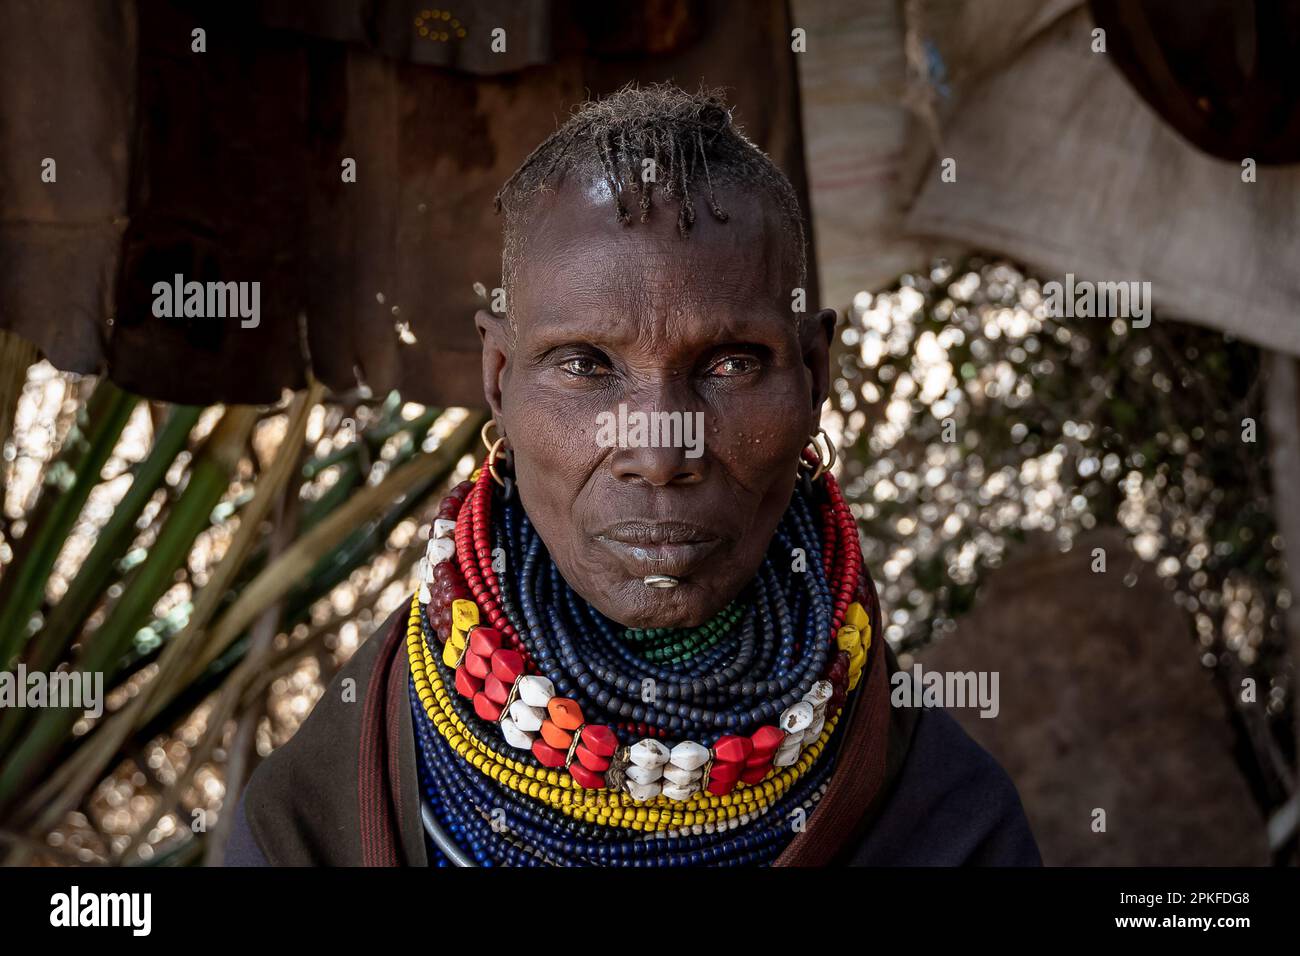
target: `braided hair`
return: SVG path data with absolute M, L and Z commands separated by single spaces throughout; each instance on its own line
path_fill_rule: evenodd
M 805 285 L 807 269 L 803 214 L 793 186 L 774 162 L 733 123 L 732 113 L 720 91 L 703 87 L 693 94 L 667 83 L 644 86 L 629 84 L 607 98 L 583 102 L 563 125 L 532 151 L 494 197 L 496 211 L 504 214 L 503 276 L 508 299 L 521 254 L 531 198 L 553 188 L 567 176 L 600 176 L 613 199 L 613 213 L 619 223 L 632 225 L 634 208 L 644 223 L 656 201 L 676 203 L 678 234 L 687 238 L 697 216 L 696 199 L 700 191 L 710 214 L 721 223 L 729 217 L 717 198 L 716 187 L 725 184 L 758 190 L 777 202 L 798 287 Z M 642 170 L 652 167 L 655 176 L 643 182 Z

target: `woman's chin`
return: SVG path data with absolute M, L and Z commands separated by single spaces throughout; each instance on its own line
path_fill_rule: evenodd
M 658 628 L 687 628 L 701 626 L 718 613 L 729 603 L 730 598 L 714 584 L 688 578 L 680 579 L 676 586 L 669 588 L 653 587 L 638 579 L 626 579 L 618 585 L 591 596 L 583 595 L 593 607 L 606 617 L 625 627 L 641 629 Z

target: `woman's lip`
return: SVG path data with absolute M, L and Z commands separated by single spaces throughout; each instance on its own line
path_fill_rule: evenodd
M 718 540 L 718 535 L 701 526 L 686 522 L 631 520 L 613 524 L 598 533 L 596 537 L 624 544 L 650 547 L 654 546 L 700 544 Z
M 642 577 L 651 574 L 665 574 L 679 577 L 686 576 L 714 551 L 722 543 L 720 538 L 688 542 L 642 544 L 618 540 L 601 534 L 594 539 L 609 550 L 633 576 Z

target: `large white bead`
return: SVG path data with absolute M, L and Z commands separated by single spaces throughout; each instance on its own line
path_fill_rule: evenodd
M 703 765 L 709 758 L 709 750 L 696 742 L 687 740 L 679 743 L 671 749 L 669 762 L 684 770 L 693 770 Z
M 799 701 L 786 709 L 781 715 L 779 721 L 779 726 L 789 734 L 803 731 L 812 724 L 815 717 L 813 706 L 806 701 Z
M 436 539 L 441 539 L 454 538 L 456 526 L 456 521 L 451 519 L 441 518 L 437 518 L 434 523 L 433 536 Z
M 652 799 L 660 794 L 661 790 L 661 786 L 658 781 L 647 783 L 638 783 L 630 778 L 626 780 L 624 785 L 626 790 L 633 799 L 642 801 Z
M 674 764 L 670 764 L 663 769 L 663 776 L 665 780 L 678 785 L 685 785 L 699 782 L 702 776 L 702 767 L 694 770 L 686 770 Z
M 425 584 L 431 584 L 433 580 L 433 566 L 427 556 L 419 560 L 416 569 L 417 579 Z
M 776 752 L 773 759 L 773 766 L 778 767 L 785 767 L 790 766 L 797 762 L 801 753 L 800 738 L 794 737 L 787 740 Z
M 833 694 L 833 687 L 830 681 L 824 680 L 819 680 L 813 684 L 803 699 L 812 705 L 814 709 L 824 706 Z
M 443 538 L 434 538 L 429 541 L 426 552 L 427 558 L 434 567 L 450 559 L 455 555 L 455 545 L 453 539 Z
M 649 784 L 658 782 L 663 776 L 659 768 L 651 768 L 642 766 L 635 764 L 630 764 L 626 770 L 626 777 L 631 780 L 639 784 Z
M 662 794 L 668 798 L 677 801 L 685 801 L 695 794 L 698 790 L 698 786 L 694 784 L 686 785 L 682 785 L 665 782 L 662 788 Z
M 431 603 L 431 592 L 428 585 L 422 582 L 421 582 L 418 589 L 418 598 L 421 604 L 427 605 Z
M 520 730 L 531 733 L 539 732 L 546 713 L 544 709 L 532 706 L 522 699 L 517 699 L 511 705 L 509 714 L 514 723 Z
M 810 743 L 816 740 L 821 734 L 823 730 L 825 722 L 825 715 L 819 715 L 804 733 L 804 741 Z
M 527 750 L 531 748 L 534 738 L 516 725 L 512 719 L 508 717 L 503 719 L 499 723 L 503 736 L 508 744 L 518 749 Z
M 519 698 L 529 705 L 536 707 L 546 707 L 551 698 L 555 696 L 555 689 L 551 680 L 541 675 L 525 675 L 519 679 Z
M 667 747 L 659 741 L 646 737 L 630 747 L 629 752 L 629 758 L 632 763 L 638 766 L 650 769 L 662 767 L 669 759 L 670 753 Z

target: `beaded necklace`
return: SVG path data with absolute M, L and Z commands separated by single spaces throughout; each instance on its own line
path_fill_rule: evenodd
M 840 717 L 862 674 L 871 638 L 856 527 L 833 478 L 800 482 L 756 577 L 734 602 L 699 628 L 638 630 L 619 627 L 591 608 L 562 579 L 514 494 L 497 494 L 487 469 L 453 489 L 439 508 L 407 628 L 410 686 L 431 862 L 437 865 L 767 865 L 779 855 L 824 794 L 838 748 Z

